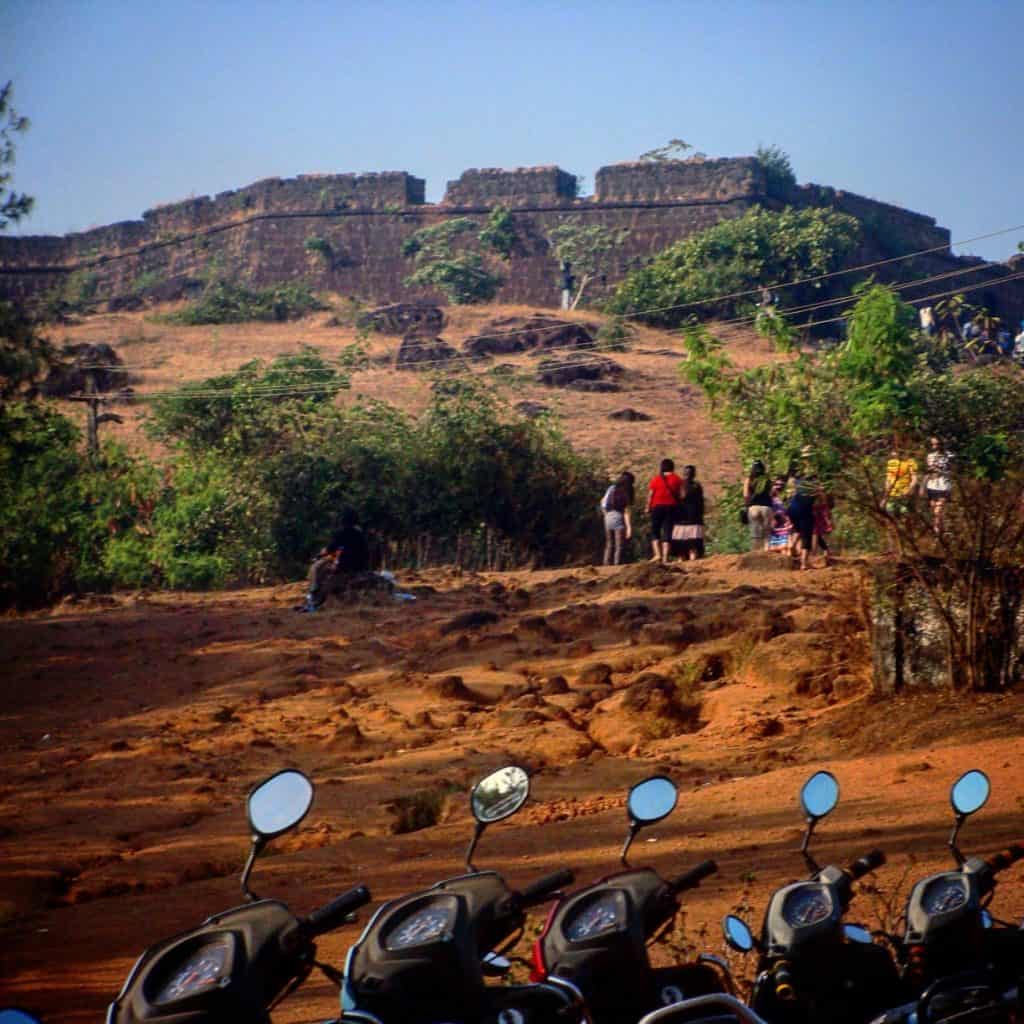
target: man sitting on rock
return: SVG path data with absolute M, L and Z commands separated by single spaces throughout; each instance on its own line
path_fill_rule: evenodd
M 353 511 L 347 508 L 342 514 L 339 527 L 313 563 L 309 573 L 309 589 L 303 611 L 315 611 L 321 608 L 331 593 L 344 598 L 358 591 L 390 593 L 394 586 L 385 577 L 369 571 L 369 554 L 365 536 Z

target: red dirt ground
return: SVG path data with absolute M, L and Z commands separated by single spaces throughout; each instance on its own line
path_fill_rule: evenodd
M 681 786 L 678 810 L 638 841 L 633 859 L 671 873 L 713 856 L 721 871 L 687 899 L 682 941 L 720 951 L 718 917 L 743 902 L 759 914 L 771 889 L 800 875 L 798 791 L 808 772 L 828 766 L 843 786 L 840 806 L 819 828 L 816 854 L 843 862 L 877 845 L 890 855 L 877 883 L 898 909 L 911 878 L 948 863 L 949 785 L 967 767 L 983 767 L 994 781 L 991 802 L 963 829 L 964 850 L 986 854 L 1021 836 L 1024 805 L 1020 696 L 927 695 L 882 702 L 871 697 L 858 566 L 791 574 L 767 556 L 722 556 L 665 571 L 648 565 L 486 575 L 431 571 L 401 580 L 419 595 L 417 604 L 332 608 L 313 617 L 292 613 L 300 586 L 203 595 L 143 594 L 86 600 L 0 623 L 5 695 L 0 728 L 0 1002 L 27 1005 L 52 1023 L 96 1021 L 143 947 L 238 902 L 238 876 L 246 853 L 245 795 L 254 782 L 284 765 L 304 769 L 318 786 L 314 809 L 296 833 L 275 843 L 254 871 L 253 887 L 304 913 L 358 881 L 370 885 L 375 904 L 457 872 L 471 827 L 464 794 L 475 778 L 507 761 L 522 762 L 534 771 L 531 804 L 484 836 L 477 860 L 519 884 L 568 864 L 583 883 L 613 869 L 625 829 L 624 791 L 645 774 L 666 770 Z M 453 791 L 436 826 L 394 835 L 395 798 L 444 787 Z M 281 1021 L 324 1019 L 338 1004 L 329 984 L 312 980 L 275 1015 Z M 1024 909 L 1023 872 L 1008 872 L 992 907 L 998 917 L 1019 918 Z M 893 922 L 882 897 L 861 893 L 850 919 Z M 351 926 L 322 940 L 321 955 L 338 967 L 357 930 Z M 496 613 L 489 625 L 459 628 L 453 617 L 470 610 Z

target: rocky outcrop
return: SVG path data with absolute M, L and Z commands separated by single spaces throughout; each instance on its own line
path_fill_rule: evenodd
M 612 378 L 620 377 L 624 371 L 620 364 L 605 357 L 581 353 L 568 355 L 555 359 L 548 359 L 540 361 L 537 371 L 537 381 L 550 387 L 565 387 L 582 382 L 605 382 Z
M 120 390 L 128 384 L 128 375 L 122 367 L 123 362 L 112 346 L 106 343 L 86 344 L 88 343 L 65 345 L 62 353 L 66 362 L 53 368 L 42 386 L 42 392 L 51 397 L 61 397 L 85 393 L 88 387 L 87 378 L 91 374 L 97 392 L 105 393 Z
M 395 357 L 395 370 L 435 370 L 458 356 L 458 351 L 442 339 L 411 335 L 404 338 Z
M 362 313 L 357 319 L 357 325 L 361 328 L 375 331 L 382 334 L 399 336 L 418 335 L 428 335 L 435 338 L 444 326 L 444 318 L 441 308 L 431 303 L 401 302 L 384 306 Z
M 478 358 L 499 354 L 510 354 L 528 351 L 565 348 L 576 349 L 594 348 L 595 325 L 581 324 L 556 318 L 540 317 L 508 317 L 494 320 L 478 334 L 470 337 L 463 344 L 464 352 L 471 357 Z

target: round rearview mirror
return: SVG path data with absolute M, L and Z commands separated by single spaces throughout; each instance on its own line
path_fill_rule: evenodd
M 990 929 L 993 927 L 994 921 L 991 913 L 987 910 L 983 909 L 981 912 L 981 918 L 983 929 Z
M 249 796 L 247 805 L 249 822 L 253 833 L 265 840 L 273 838 L 296 826 L 307 814 L 312 804 L 314 788 L 311 782 L 300 770 L 286 769 L 275 774 L 253 789 Z
M 741 952 L 748 952 L 754 947 L 753 936 L 749 927 L 743 920 L 736 916 L 729 914 L 723 920 L 723 934 L 728 945 L 735 950 Z
M 40 1024 L 38 1018 L 27 1012 L 19 1009 L 9 1008 L 7 1009 L 0 1009 L 0 1024 Z
M 873 940 L 870 932 L 863 927 L 855 924 L 844 924 L 844 934 L 848 940 L 862 944 L 871 944 Z
M 470 796 L 471 810 L 478 823 L 486 825 L 505 819 L 518 811 L 526 801 L 529 795 L 529 778 L 526 771 L 518 766 L 507 766 L 485 777 L 474 786 Z
M 804 785 L 800 795 L 801 805 L 807 817 L 814 819 L 822 818 L 832 811 L 838 802 L 839 792 L 839 784 L 833 775 L 826 771 L 820 771 L 811 776 Z
M 970 770 L 961 776 L 954 784 L 951 790 L 951 804 L 958 815 L 970 815 L 977 811 L 987 802 L 990 792 L 990 783 L 986 774 L 979 770 Z
M 655 823 L 669 815 L 676 805 L 678 794 L 675 784 L 665 776 L 655 776 L 641 782 L 632 787 L 629 793 L 627 804 L 628 813 L 633 822 L 643 825 Z

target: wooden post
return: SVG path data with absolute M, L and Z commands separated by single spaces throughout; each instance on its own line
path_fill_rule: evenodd
M 81 396 L 70 396 L 70 400 L 82 402 L 87 405 L 87 421 L 86 426 L 87 448 L 87 457 L 90 463 L 95 464 L 99 456 L 99 427 L 102 423 L 111 422 L 123 423 L 123 419 L 120 415 L 112 413 L 100 413 L 100 406 L 108 400 L 99 395 L 94 372 L 91 368 L 85 371 L 85 394 Z

